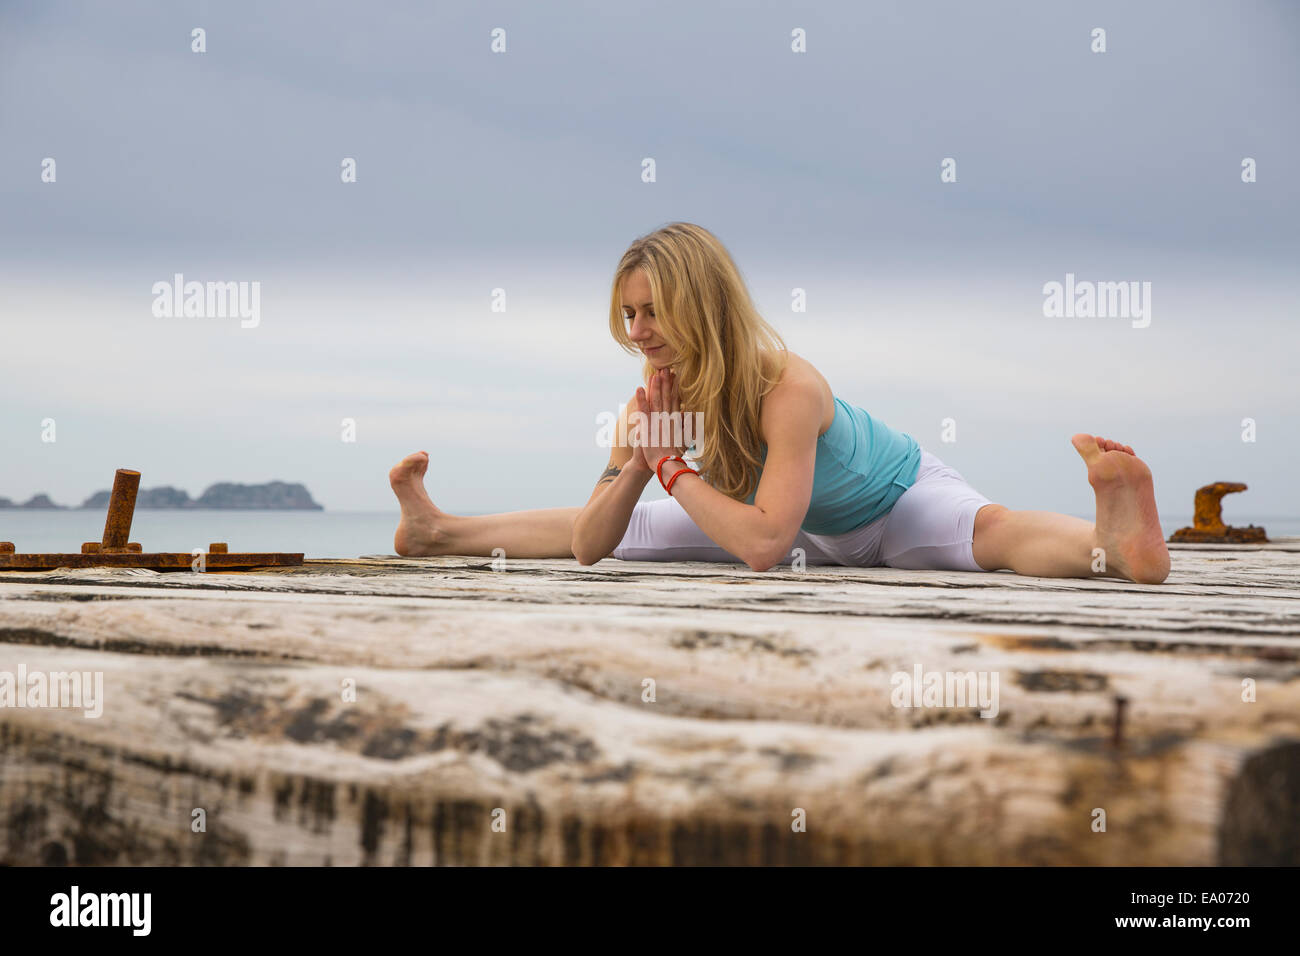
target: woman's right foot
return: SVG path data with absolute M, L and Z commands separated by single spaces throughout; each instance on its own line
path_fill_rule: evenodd
M 1137 583 L 1160 584 L 1166 579 L 1170 571 L 1170 558 L 1159 521 L 1150 468 L 1136 456 L 1131 447 L 1112 440 L 1082 433 L 1072 436 L 1072 443 L 1087 465 L 1087 476 L 1096 496 L 1096 544 L 1102 549 L 1108 568 Z
M 426 492 L 423 480 L 428 467 L 429 459 L 427 452 L 421 451 L 409 455 L 391 470 L 389 476 L 390 484 L 401 505 L 401 517 L 394 538 L 394 550 L 400 556 L 431 556 L 445 553 L 450 540 L 446 527 L 451 517 L 437 508 Z

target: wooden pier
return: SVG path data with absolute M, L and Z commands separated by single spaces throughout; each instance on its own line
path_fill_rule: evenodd
M 0 680 L 3 673 L 102 673 L 102 716 L 67 707 L 0 706 L 0 863 L 16 865 L 893 864 L 1187 865 L 1300 863 L 1300 538 L 1265 545 L 1172 545 L 1173 571 L 1161 586 L 1015 575 L 816 567 L 752 572 L 740 565 L 492 559 L 372 557 L 250 572 L 170 572 L 107 568 L 0 574 Z M 900 674 L 997 675 L 996 713 L 981 717 L 979 702 L 898 707 Z

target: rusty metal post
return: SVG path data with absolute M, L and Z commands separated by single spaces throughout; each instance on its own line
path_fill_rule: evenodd
M 115 474 L 100 552 L 125 552 L 127 549 L 140 478 L 140 472 L 124 469 L 118 469 Z
M 1265 542 L 1269 540 L 1264 528 L 1251 525 L 1244 527 L 1226 526 L 1222 519 L 1222 498 L 1227 494 L 1245 491 L 1248 485 L 1238 482 L 1215 482 L 1198 489 L 1195 494 L 1193 526 L 1177 529 L 1168 540 L 1172 543 L 1246 543 Z
M 83 542 L 79 554 L 61 553 L 18 554 L 12 542 L 0 541 L 0 572 L 8 570 L 50 570 L 61 567 L 82 568 L 101 567 L 124 568 L 145 568 L 162 571 L 184 571 L 192 568 L 192 554 L 188 552 L 145 552 L 140 542 L 129 541 L 141 475 L 136 470 L 117 469 L 108 506 L 103 541 Z M 211 570 L 238 570 L 277 567 L 297 567 L 303 564 L 304 553 L 230 552 L 227 542 L 210 542 L 206 566 Z

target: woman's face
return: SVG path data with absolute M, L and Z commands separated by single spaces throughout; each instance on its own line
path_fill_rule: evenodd
M 655 306 L 651 299 L 651 290 L 648 278 L 643 270 L 637 268 L 625 278 L 622 289 L 622 304 L 623 314 L 628 323 L 628 334 L 634 345 L 641 349 L 651 364 L 657 369 L 667 368 L 673 364 L 676 356 L 661 336 L 656 317 Z

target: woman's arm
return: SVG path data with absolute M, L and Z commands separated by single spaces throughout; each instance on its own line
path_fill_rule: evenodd
M 619 438 L 630 434 L 629 417 L 636 408 L 635 397 L 625 408 L 607 468 L 598 481 L 587 504 L 574 521 L 571 550 L 580 564 L 591 565 L 612 553 L 624 536 L 636 505 L 646 485 L 654 476 L 639 448 L 618 444 Z
M 822 417 L 820 387 L 815 382 L 794 380 L 781 382 L 764 398 L 760 432 L 767 445 L 767 455 L 752 505 L 732 499 L 691 475 L 684 475 L 672 484 L 672 493 L 699 528 L 718 545 L 743 560 L 753 570 L 764 571 L 780 562 L 791 550 L 811 500 L 817 441 Z

